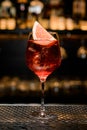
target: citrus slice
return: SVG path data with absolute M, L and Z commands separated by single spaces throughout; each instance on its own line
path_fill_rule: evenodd
M 52 41 L 57 40 L 46 30 L 36 21 L 34 22 L 36 23 L 34 23 L 32 31 L 33 37 L 34 40 L 38 40 L 37 43 L 37 44 L 44 45 L 52 44 L 51 39 Z

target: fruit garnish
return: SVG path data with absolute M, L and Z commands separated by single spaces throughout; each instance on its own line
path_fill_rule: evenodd
M 48 45 L 54 43 L 53 41 L 56 40 L 48 31 L 44 28 L 36 21 L 35 22 L 32 29 L 33 38 L 36 42 L 35 43 L 42 45 Z M 52 39 L 52 43 L 51 41 Z

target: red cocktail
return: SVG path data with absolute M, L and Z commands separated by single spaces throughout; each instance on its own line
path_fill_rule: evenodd
M 28 40 L 28 44 L 26 54 L 26 61 L 28 68 L 32 70 L 40 79 L 41 81 L 45 81 L 48 75 L 52 73 L 54 70 L 60 66 L 61 60 L 60 50 L 58 40 L 50 40 L 49 39 L 50 45 L 46 45 L 46 46 L 38 44 L 36 43 L 41 42 L 41 43 L 43 42 L 47 42 L 48 40 L 42 40 L 44 41 L 40 40 L 39 41 L 33 40 Z

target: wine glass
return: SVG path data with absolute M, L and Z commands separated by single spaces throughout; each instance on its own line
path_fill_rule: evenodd
M 49 32 L 55 39 L 56 40 L 52 39 L 54 40 L 46 39 L 44 39 L 34 40 L 31 31 L 29 34 L 27 46 L 26 51 L 26 64 L 29 69 L 35 73 L 33 74 L 36 74 L 40 80 L 42 93 L 41 103 L 41 107 L 39 108 L 41 108 L 39 112 L 33 112 L 31 113 L 33 117 L 33 118 L 40 119 L 40 120 L 43 119 L 48 119 L 54 117 L 50 114 L 52 113 L 47 113 L 45 109 L 44 100 L 44 89 L 45 85 L 44 85 L 48 76 L 57 68 L 60 66 L 61 62 L 61 58 L 60 47 L 58 33 L 56 32 Z M 50 43 L 48 44 L 43 44 L 45 43 Z

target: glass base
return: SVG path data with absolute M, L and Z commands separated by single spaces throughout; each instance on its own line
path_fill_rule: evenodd
M 35 122 L 45 123 L 49 123 L 51 120 L 51 122 L 58 118 L 55 114 L 41 111 L 33 111 L 33 113 L 32 111 L 30 115 L 29 115 L 32 121 Z

